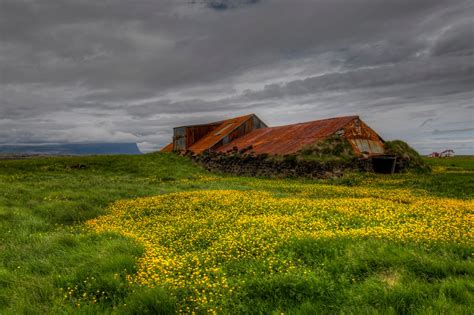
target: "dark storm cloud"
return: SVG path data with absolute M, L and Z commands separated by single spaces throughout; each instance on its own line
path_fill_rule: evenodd
M 323 0 L 319 1 L 247 0 L 157 1 L 93 0 L 0 0 L 0 142 L 117 140 L 141 142 L 148 150 L 169 142 L 171 126 L 222 118 L 255 111 L 270 123 L 287 123 L 326 116 L 359 113 L 390 137 L 404 137 L 423 150 L 431 149 L 429 142 L 434 130 L 459 130 L 467 128 L 461 118 L 472 117 L 472 87 L 474 83 L 474 5 L 472 1 L 418 0 Z M 399 134 L 396 124 L 377 124 L 380 119 L 387 119 L 383 112 L 391 112 L 391 120 L 402 120 L 408 132 Z M 412 135 L 424 133 L 426 140 Z M 447 139 L 442 145 L 450 145 Z
M 230 9 L 237 8 L 244 5 L 255 4 L 260 1 L 258 0 L 208 0 L 207 3 L 210 8 L 217 10 L 225 10 Z
M 60 83 L 79 80 L 92 86 L 147 85 L 163 88 L 184 84 L 215 80 L 258 64 L 275 62 L 294 53 L 303 54 L 326 49 L 322 44 L 338 46 L 342 41 L 359 42 L 358 37 L 377 39 L 388 35 L 402 23 L 408 28 L 414 21 L 409 19 L 434 6 L 435 1 L 416 1 L 418 5 L 396 1 L 323 1 L 319 2 L 303 1 L 298 5 L 284 1 L 276 1 L 223 14 L 200 9 L 199 3 L 195 4 L 172 6 L 172 2 L 160 1 L 155 5 L 150 1 L 138 1 L 133 3 L 122 1 L 70 1 L 61 2 L 48 0 L 32 1 L 6 1 L 2 30 L 2 35 L 12 47 L 12 60 L 18 55 L 14 51 L 21 50 L 20 62 L 5 64 L 3 82 L 20 81 Z
M 448 55 L 461 55 L 474 56 L 474 18 L 471 17 L 471 19 L 467 19 L 460 22 L 450 27 L 444 32 L 440 36 L 435 43 L 433 49 L 433 54 L 437 56 Z
M 463 78 L 467 80 L 469 85 L 474 86 L 474 63 L 472 63 L 472 58 L 457 58 L 453 60 L 443 60 L 443 63 L 438 64 L 433 61 L 429 62 L 409 62 L 389 65 L 378 67 L 360 68 L 343 72 L 337 72 L 289 82 L 282 85 L 278 84 L 266 85 L 262 91 L 247 94 L 255 97 L 264 99 L 274 97 L 281 97 L 291 95 L 312 94 L 310 93 L 334 90 L 343 90 L 365 88 L 373 88 L 398 84 L 423 83 L 430 81 L 447 81 L 455 79 Z

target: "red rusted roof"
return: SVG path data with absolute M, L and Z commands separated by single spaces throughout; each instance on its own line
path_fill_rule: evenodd
M 249 152 L 253 152 L 257 154 L 267 153 L 273 155 L 279 155 L 290 154 L 298 151 L 303 147 L 311 144 L 320 139 L 330 136 L 353 120 L 358 118 L 358 116 L 346 116 L 320 120 L 283 126 L 263 128 L 257 129 L 221 147 L 217 148 L 217 152 L 226 152 L 231 151 L 235 147 L 239 150 L 253 146 Z
M 244 123 L 254 115 L 252 114 L 246 115 L 222 121 L 220 125 L 212 131 L 191 146 L 189 150 L 197 154 L 201 153 L 204 151 L 209 149 L 234 130 Z
M 173 143 L 170 143 L 164 147 L 159 151 L 161 152 L 173 152 Z

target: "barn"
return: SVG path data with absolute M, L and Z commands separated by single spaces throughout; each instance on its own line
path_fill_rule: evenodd
M 254 114 L 242 116 L 216 122 L 205 124 L 181 126 L 173 128 L 173 141 L 161 150 L 163 152 L 191 152 L 197 154 L 203 153 L 205 151 L 212 151 L 230 143 L 239 138 L 257 129 L 264 128 L 268 126 Z
M 367 155 L 379 155 L 384 153 L 384 140 L 358 116 L 348 116 L 331 118 L 275 127 L 269 127 L 259 118 L 254 114 L 248 115 L 213 123 L 198 125 L 176 127 L 173 131 L 173 142 L 161 150 L 165 152 L 191 152 L 195 154 L 200 154 L 207 151 L 212 151 L 224 153 L 235 151 L 243 151 L 253 154 L 286 155 L 295 153 L 307 146 L 331 136 L 340 136 L 348 140 L 356 155 L 360 156 Z

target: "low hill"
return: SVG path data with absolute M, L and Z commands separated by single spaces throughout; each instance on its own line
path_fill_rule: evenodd
M 65 144 L 50 144 L 28 145 L 0 145 L 0 154 L 20 154 L 43 155 L 92 155 L 115 154 L 141 154 L 141 153 L 136 143 L 69 143 Z

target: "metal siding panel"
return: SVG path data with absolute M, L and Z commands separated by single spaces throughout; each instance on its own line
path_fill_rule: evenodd
M 174 144 L 172 143 L 170 143 L 164 147 L 159 151 L 161 152 L 173 152 L 173 148 Z
M 174 142 L 173 150 L 176 151 L 186 150 L 186 128 L 184 127 L 180 127 L 178 128 L 174 128 L 174 129 L 173 144 Z
M 372 155 L 375 154 L 383 154 L 384 152 L 384 148 L 376 141 L 368 139 L 362 139 L 358 138 L 360 139 L 349 139 L 357 148 L 360 153 L 367 153 Z
M 379 142 L 372 140 L 368 140 L 368 142 L 370 150 L 369 152 L 372 154 L 383 154 L 384 152 L 384 148 Z

